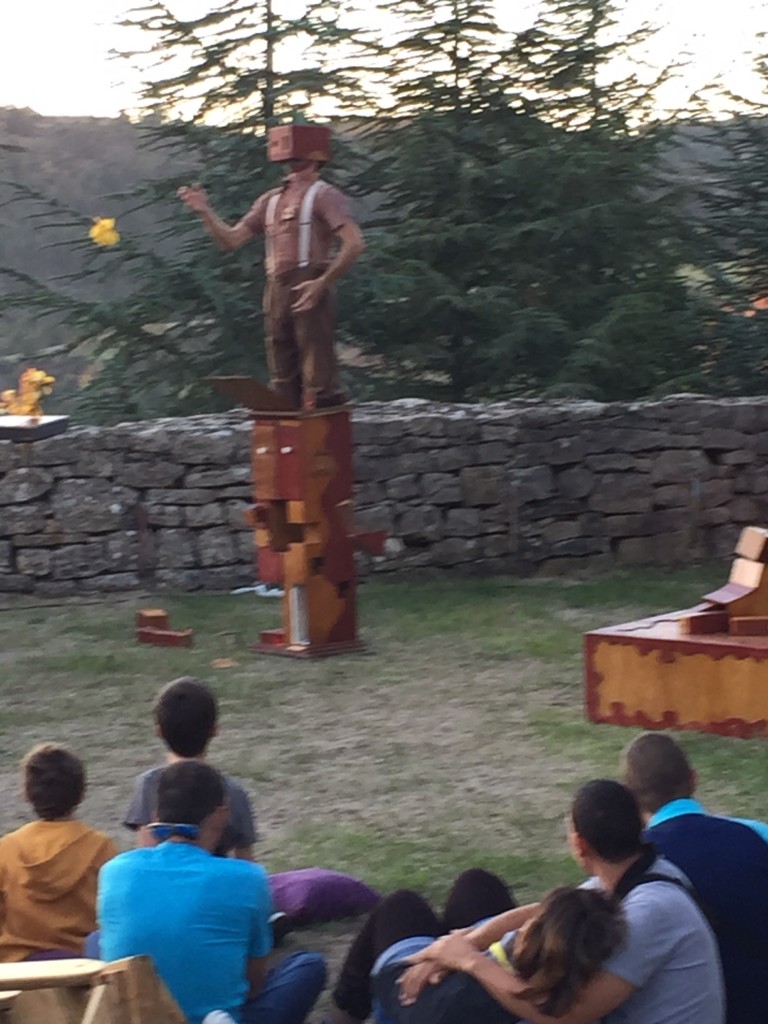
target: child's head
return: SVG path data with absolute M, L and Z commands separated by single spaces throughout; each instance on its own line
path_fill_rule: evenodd
M 552 890 L 545 896 L 536 915 L 517 934 L 514 945 L 514 966 L 516 971 L 530 986 L 532 998 L 547 1015 L 560 1016 L 568 1011 L 583 988 L 600 969 L 603 963 L 624 939 L 626 926 L 620 902 L 614 897 L 597 890 L 565 887 Z
M 155 700 L 154 713 L 158 733 L 173 753 L 182 758 L 194 758 L 204 754 L 209 742 L 216 732 L 217 712 L 216 700 L 210 689 L 198 679 L 191 677 L 182 677 L 170 683 L 162 689 Z
M 78 757 L 64 747 L 51 743 L 34 746 L 25 756 L 21 764 L 25 795 L 40 819 L 51 821 L 69 817 L 81 802 L 85 793 L 86 777 L 84 766 Z

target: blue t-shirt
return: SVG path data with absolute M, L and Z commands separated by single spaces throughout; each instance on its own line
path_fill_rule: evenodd
M 249 990 L 245 972 L 247 958 L 265 956 L 272 948 L 272 934 L 269 922 L 272 906 L 267 873 L 261 866 L 245 861 L 215 857 L 195 844 L 167 841 L 156 847 L 132 850 L 111 860 L 100 873 L 97 912 L 101 933 L 101 954 L 107 962 L 134 955 L 150 955 L 158 972 L 192 1024 L 199 1024 L 207 1013 L 217 1008 L 228 1012 L 238 1020 Z

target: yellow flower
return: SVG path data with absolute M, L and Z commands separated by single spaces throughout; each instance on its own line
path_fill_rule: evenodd
M 93 222 L 89 232 L 89 236 L 97 245 L 108 247 L 115 245 L 120 239 L 120 235 L 115 226 L 115 219 L 111 218 L 93 218 Z

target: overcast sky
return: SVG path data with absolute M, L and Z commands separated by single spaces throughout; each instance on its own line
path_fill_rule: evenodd
M 114 25 L 129 4 L 124 0 L 0 0 L 0 106 L 29 107 L 45 115 L 114 116 L 133 107 L 139 81 L 128 67 L 108 59 L 111 48 L 131 48 L 127 33 Z M 753 0 L 627 0 L 632 11 L 641 11 L 664 26 L 651 58 L 660 64 L 687 48 L 694 52 L 694 64 L 681 90 L 701 87 L 718 74 L 724 75 L 731 88 L 756 95 L 759 87 L 750 67 L 749 53 L 753 50 L 758 24 L 768 22 L 765 3 Z M 536 0 L 499 0 L 500 21 L 508 28 L 522 27 L 532 20 Z M 170 0 L 176 13 L 199 13 L 215 5 L 215 0 Z

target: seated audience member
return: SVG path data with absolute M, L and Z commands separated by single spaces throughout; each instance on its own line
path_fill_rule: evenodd
M 181 760 L 162 770 L 157 783 L 157 811 L 159 822 L 151 827 L 160 845 L 133 850 L 117 857 L 103 868 L 99 881 L 98 911 L 102 957 L 110 961 L 133 955 L 148 955 L 191 1024 L 200 1024 L 207 1015 L 219 1010 L 241 1024 L 302 1024 L 326 981 L 324 961 L 318 953 L 296 953 L 269 971 L 266 958 L 272 948 L 270 888 L 265 870 L 254 862 L 214 856 L 228 819 L 225 782 L 218 771 L 198 760 Z
M 168 748 L 167 764 L 192 759 L 205 760 L 208 746 L 213 737 L 217 735 L 217 703 L 214 694 L 203 682 L 191 677 L 182 677 L 172 682 L 162 689 L 155 700 L 154 713 L 156 732 Z M 230 817 L 216 852 L 217 855 L 233 855 L 242 859 L 253 859 L 253 844 L 258 838 L 249 799 L 243 787 L 234 779 L 222 772 L 226 788 Z M 154 818 L 158 780 L 163 768 L 159 766 L 145 772 L 136 779 L 132 799 L 124 820 L 124 826 L 138 833 L 138 846 L 151 845 L 155 842 L 146 827 Z
M 533 1024 L 587 1024 L 601 1020 L 606 1024 L 724 1024 L 724 1000 L 716 942 L 681 873 L 642 841 L 639 811 L 630 791 L 615 781 L 597 780 L 580 787 L 572 803 L 568 843 L 575 858 L 593 877 L 581 888 L 601 891 L 621 900 L 627 927 L 626 941 L 606 958 L 600 970 L 585 983 L 566 1008 L 551 1005 L 546 978 L 528 978 L 526 969 L 517 969 L 518 934 L 541 925 L 541 905 L 510 909 L 466 931 L 445 935 L 432 942 L 426 919 L 415 925 L 420 934 L 405 944 L 396 940 L 407 937 L 390 932 L 391 946 L 383 951 L 375 941 L 368 948 L 367 964 L 360 955 L 363 942 L 353 944 L 339 976 L 328 1024 L 353 1024 L 368 1017 L 374 995 L 379 1024 L 459 1024 L 451 1015 L 449 994 L 458 973 L 468 975 L 493 997 L 497 1009 L 481 1014 L 482 1024 L 501 1024 L 522 1019 Z M 499 941 L 509 956 L 510 968 L 488 953 Z M 581 944 L 574 939 L 568 947 L 578 962 Z M 488 909 L 478 904 L 480 915 Z
M 336 1003 L 348 1007 L 346 1015 L 337 1008 L 327 1020 L 361 1020 L 368 1016 L 372 1006 L 371 971 L 376 975 L 376 988 L 384 994 L 381 1002 L 376 1000 L 376 1017 L 379 1022 L 405 1020 L 436 1024 L 465 1024 L 472 1021 L 494 1024 L 515 1020 L 485 986 L 468 973 L 458 972 L 445 979 L 428 964 L 423 967 L 432 980 L 410 1003 L 402 1003 L 397 983 L 404 970 L 403 961 L 437 937 L 473 925 L 480 918 L 505 912 L 514 905 L 504 884 L 497 877 L 477 868 L 463 873 L 454 883 L 441 919 L 417 893 L 402 889 L 383 900 L 370 916 L 348 952 L 335 994 Z M 599 971 L 603 962 L 624 938 L 625 924 L 619 901 L 597 890 L 561 888 L 550 891 L 528 922 L 513 935 L 491 947 L 490 955 L 519 979 L 519 993 L 558 1017 L 573 1005 L 586 983 Z
M 24 795 L 38 818 L 0 839 L 0 961 L 9 962 L 27 959 L 49 959 L 57 953 L 81 956 L 86 936 L 95 928 L 97 879 L 100 867 L 118 852 L 107 836 L 75 819 L 74 813 L 84 797 L 86 778 L 83 763 L 66 748 L 49 743 L 35 746 L 22 761 Z
M 693 797 L 698 779 L 683 750 L 672 737 L 663 733 L 646 733 L 636 738 L 623 753 L 624 780 L 634 794 L 647 827 L 645 835 L 664 856 L 682 870 L 693 885 L 718 939 L 724 975 L 728 1024 L 753 1024 L 767 1016 L 768 996 L 768 825 L 753 821 L 709 815 Z

